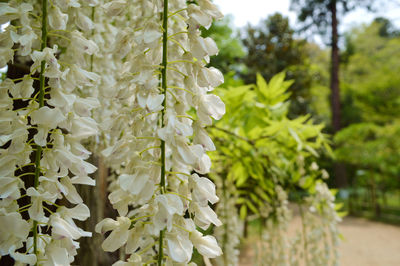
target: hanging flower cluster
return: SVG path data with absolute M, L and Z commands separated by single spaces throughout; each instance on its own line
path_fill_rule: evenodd
M 84 12 L 86 6 L 93 4 L 97 1 L 64 1 L 60 0 L 48 1 L 44 0 L 39 3 L 35 1 L 10 1 L 6 3 L 0 3 L 0 24 L 10 23 L 1 34 L 0 68 L 17 58 L 30 66 L 30 73 L 18 79 L 6 79 L 0 85 L 0 132 L 1 136 L 0 141 L 0 256 L 9 255 L 17 262 L 32 265 L 68 265 L 73 261 L 79 247 L 77 240 L 81 237 L 91 236 L 91 232 L 85 232 L 76 225 L 74 220 L 83 221 L 89 217 L 89 210 L 75 189 L 76 184 L 94 185 L 95 181 L 88 176 L 95 171 L 96 167 L 85 161 L 91 153 L 80 142 L 98 133 L 97 123 L 91 117 L 91 111 L 100 105 L 95 98 L 82 98 L 80 92 L 95 85 L 100 77 L 89 71 L 89 57 L 99 50 L 94 42 L 85 38 L 81 33 L 93 24 Z
M 91 235 L 75 226 L 74 219 L 85 220 L 90 214 L 73 184 L 95 185 L 89 175 L 97 169 L 85 161 L 91 153 L 80 142 L 99 133 L 101 137 L 94 149 L 101 150 L 114 174 L 115 178 L 110 187 L 110 200 L 120 215 L 116 220 L 105 219 L 95 228 L 100 232 L 112 231 L 103 244 L 104 250 L 113 251 L 126 244 L 126 253 L 131 255 L 129 261 L 161 261 L 189 263 L 194 245 L 203 256 L 212 258 L 222 254 L 213 236 L 205 236 L 195 228 L 222 224 L 208 204 L 218 202 L 213 182 L 197 174 L 208 174 L 211 164 L 206 152 L 215 148 L 204 127 L 211 124 L 211 117 L 218 120 L 225 112 L 224 105 L 218 97 L 208 92 L 223 82 L 222 74 L 216 69 L 206 67 L 210 56 L 218 52 L 214 40 L 200 37 L 199 27 L 209 27 L 213 19 L 221 18 L 221 14 L 209 0 L 199 1 L 199 5 L 180 0 L 148 1 L 82 1 L 44 0 L 39 4 L 34 1 L 0 3 L 0 24 L 10 23 L 1 34 L 0 68 L 16 59 L 30 65 L 30 73 L 15 80 L 7 79 L 1 83 L 1 194 L 0 223 L 3 228 L 13 228 L 2 233 L 0 255 L 10 255 L 17 261 L 30 264 L 70 264 L 79 245 L 76 239 Z M 65 197 L 70 208 L 61 206 L 60 200 Z M 92 117 L 100 122 L 100 128 Z
M 225 266 L 237 266 L 239 263 L 239 255 L 240 253 L 239 248 L 243 230 L 243 223 L 240 219 L 236 209 L 237 193 L 233 183 L 229 180 L 225 180 L 217 175 L 213 176 L 217 186 L 217 194 L 220 198 L 220 201 L 217 206 L 216 211 L 224 226 L 217 227 L 214 232 L 217 239 L 221 246 L 223 254 L 214 260 L 216 265 Z
M 270 210 L 273 218 L 267 220 L 263 230 L 261 247 L 259 260 L 265 262 L 269 265 L 301 265 L 302 260 L 307 265 L 338 265 L 339 253 L 338 255 L 339 234 L 337 225 L 341 220 L 335 208 L 335 198 L 332 193 L 324 182 L 319 181 L 315 185 L 315 191 L 305 198 L 302 204 L 298 205 L 301 221 L 301 227 L 293 237 L 288 234 L 288 229 L 290 225 L 292 216 L 286 192 L 278 184 L 276 188 L 277 196 L 277 200 Z M 316 166 L 315 162 L 312 166 Z
M 220 98 L 208 92 L 223 82 L 223 76 L 216 68 L 206 68 L 210 56 L 219 52 L 213 39 L 200 37 L 200 27 L 209 27 L 214 19 L 220 18 L 221 14 L 209 0 L 198 1 L 198 5 L 181 0 L 147 1 L 128 1 L 117 0 L 103 4 L 101 10 L 111 22 L 99 37 L 104 40 L 98 46 L 105 51 L 105 57 L 114 58 L 109 68 L 117 70 L 115 76 L 103 78 L 102 82 L 109 87 L 100 86 L 99 94 L 109 99 L 100 112 L 102 136 L 102 145 L 107 145 L 102 153 L 115 178 L 111 182 L 109 200 L 120 216 L 115 220 L 107 217 L 96 226 L 96 231 L 100 233 L 110 232 L 102 244 L 103 250 L 111 252 L 123 247 L 128 261 L 117 261 L 115 265 L 167 264 L 176 263 L 186 264 L 190 262 L 194 246 L 204 257 L 213 258 L 222 254 L 214 236 L 204 236 L 197 228 L 207 229 L 211 224 L 218 226 L 222 224 L 209 205 L 218 201 L 213 183 L 205 177 L 198 176 L 209 173 L 211 162 L 206 152 L 216 149 L 204 127 L 213 123 L 211 118 L 218 119 L 225 113 L 225 107 Z
M 287 232 L 291 218 L 291 213 L 289 209 L 289 203 L 287 193 L 280 185 L 276 183 L 275 188 L 276 197 L 267 212 L 263 213 L 264 217 L 271 217 L 265 221 L 265 229 L 262 234 L 263 241 L 260 254 L 261 260 L 265 262 L 269 265 L 288 265 L 289 256 L 291 248 L 288 239 Z M 267 252 L 262 252 L 263 250 L 267 250 Z
M 304 237 L 304 242 L 306 242 L 304 253 L 309 257 L 308 260 L 314 265 L 339 265 L 339 260 L 338 247 L 340 240 L 337 225 L 341 220 L 341 219 L 336 210 L 334 200 L 335 202 L 335 197 L 334 197 L 325 183 L 321 182 L 315 186 L 315 194 L 310 196 L 305 200 L 308 207 L 305 211 L 303 224 L 306 235 Z M 322 238 L 323 245 L 320 244 Z

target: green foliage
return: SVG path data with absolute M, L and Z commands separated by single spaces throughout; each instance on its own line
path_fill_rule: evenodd
M 336 150 L 336 157 L 349 165 L 348 170 L 349 176 L 355 186 L 369 184 L 369 179 L 374 178 L 381 189 L 395 188 L 399 186 L 398 176 L 400 172 L 396 164 L 398 157 L 396 153 L 398 130 L 398 118 L 400 98 L 400 82 L 399 78 L 400 64 L 398 59 L 395 55 L 400 52 L 400 39 L 390 22 L 381 18 L 368 25 L 358 26 L 345 35 L 346 43 L 346 50 L 342 53 L 341 90 L 342 118 L 344 129 L 339 132 L 335 138 Z M 312 108 L 317 115 L 317 119 L 326 123 L 330 121 L 329 98 L 329 58 L 328 51 L 316 48 L 309 51 L 313 75 L 318 75 L 318 78 L 314 79 L 311 90 L 312 98 Z M 367 174 L 361 175 L 357 174 L 361 170 Z
M 343 120 L 347 127 L 340 131 L 335 137 L 335 143 L 337 144 L 336 157 L 350 165 L 351 172 L 354 186 L 366 187 L 370 188 L 375 186 L 380 190 L 389 191 L 400 187 L 399 177 L 400 173 L 399 160 L 400 141 L 398 139 L 400 135 L 400 122 L 398 118 L 400 110 L 400 62 L 398 56 L 393 56 L 400 53 L 400 39 L 388 21 L 383 19 L 377 19 L 369 25 L 365 25 L 354 29 L 346 36 L 348 60 L 343 62 L 344 66 L 342 76 L 342 101 L 345 107 L 342 113 Z
M 379 36 L 388 38 L 393 37 L 399 37 L 400 35 L 400 31 L 397 29 L 395 27 L 391 21 L 386 18 L 382 17 L 379 17 L 375 18 L 374 22 L 380 25 L 379 30 Z
M 400 73 L 400 60 L 394 55 L 400 52 L 400 37 L 385 37 L 380 35 L 381 30 L 385 23 L 376 21 L 369 25 L 354 29 L 349 35 L 348 42 L 354 47 L 348 63 L 346 64 L 342 76 L 344 97 L 352 97 L 351 109 L 343 113 L 346 124 L 366 121 L 380 124 L 390 122 L 397 117 L 400 110 Z M 357 120 L 350 119 L 356 115 L 353 113 L 357 113 Z
M 213 139 L 216 140 L 217 151 L 212 154 L 215 170 L 219 176 L 224 176 L 235 184 L 239 194 L 238 203 L 242 219 L 250 214 L 258 214 L 266 202 L 272 203 L 277 196 L 275 192 L 275 186 L 279 185 L 293 191 L 302 190 L 309 193 L 321 177 L 321 171 L 317 169 L 310 170 L 310 165 L 323 149 L 330 151 L 328 140 L 322 132 L 323 126 L 314 124 L 308 116 L 301 116 L 293 120 L 287 117 L 289 106 L 288 99 L 290 95 L 288 89 L 294 81 L 285 81 L 285 73 L 279 73 L 267 83 L 259 73 L 257 77 L 257 84 L 225 88 L 219 88 L 217 92 L 222 98 L 226 105 L 227 115 L 214 126 L 210 128 Z
M 354 124 L 340 131 L 335 137 L 335 141 L 339 146 L 336 152 L 338 159 L 345 161 L 351 164 L 357 165 L 363 169 L 377 173 L 383 176 L 397 177 L 400 172 L 400 167 L 398 163 L 400 159 L 400 155 L 398 151 L 400 150 L 400 142 L 397 140 L 400 135 L 400 120 L 396 120 L 383 126 L 372 123 L 362 123 Z

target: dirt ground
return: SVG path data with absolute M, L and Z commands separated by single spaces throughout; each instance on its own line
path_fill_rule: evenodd
M 341 266 L 347 266 L 359 265 L 362 266 L 400 266 L 400 227 L 366 220 L 361 218 L 345 218 L 340 227 L 341 232 L 345 238 L 342 242 L 340 249 L 341 255 Z
M 400 227 L 366 220 L 362 218 L 346 217 L 339 227 L 344 239 L 341 244 L 340 249 L 341 256 L 340 261 L 340 266 L 400 266 Z M 254 253 L 252 246 L 254 246 L 254 239 L 249 244 L 244 247 L 241 253 L 240 266 L 253 266 L 252 264 Z M 300 224 L 300 219 L 294 218 L 293 227 L 298 227 Z

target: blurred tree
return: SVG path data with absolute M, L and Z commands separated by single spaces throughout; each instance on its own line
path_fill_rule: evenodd
M 225 76 L 230 72 L 236 73 L 240 71 L 243 67 L 240 62 L 245 55 L 243 45 L 238 37 L 238 33 L 234 31 L 234 27 L 232 24 L 232 18 L 229 14 L 221 20 L 214 23 L 212 25 L 209 29 L 202 29 L 202 37 L 211 37 L 216 43 L 219 49 L 218 55 L 211 57 L 210 62 L 210 66 L 218 68 Z M 233 76 L 233 74 L 229 74 L 229 76 Z
M 332 121 L 332 129 L 334 134 L 339 131 L 341 127 L 341 115 L 339 81 L 339 65 L 340 67 L 339 51 L 338 14 L 339 12 L 343 14 L 361 5 L 370 8 L 371 0 L 292 0 L 290 8 L 297 11 L 299 20 L 304 23 L 303 29 L 317 30 L 321 35 L 325 36 L 328 28 L 331 30 L 329 35 L 331 51 L 331 64 L 330 79 L 331 99 Z M 335 166 L 335 175 L 336 185 L 339 187 L 345 187 L 347 184 L 346 172 L 344 166 L 340 164 Z M 341 9 L 338 11 L 338 4 L 340 4 Z
M 331 114 L 329 100 L 329 95 L 330 91 L 329 84 L 329 51 L 325 48 L 321 47 L 317 44 L 308 42 L 305 47 L 306 49 L 306 54 L 309 61 L 309 70 L 312 77 L 312 81 L 310 89 L 310 106 L 311 112 L 315 121 L 322 123 L 329 126 L 331 119 Z
M 339 22 L 338 17 L 341 13 L 342 15 L 358 7 L 364 7 L 371 9 L 374 1 L 370 0 L 291 0 L 291 9 L 297 12 L 299 21 L 303 23 L 302 30 L 310 30 L 319 32 L 324 37 L 329 36 L 329 44 L 331 48 L 331 72 L 330 79 L 331 97 L 332 119 L 332 128 L 334 133 L 341 129 L 340 115 L 341 112 L 340 107 L 339 72 L 340 63 L 338 42 L 339 38 L 338 28 Z M 330 29 L 330 33 L 328 34 L 328 29 Z
M 264 20 L 257 26 L 248 25 L 245 29 L 242 36 L 242 40 L 247 52 L 247 56 L 242 59 L 246 67 L 246 71 L 239 73 L 247 85 L 256 82 L 256 73 L 260 73 L 265 79 L 269 80 L 276 74 L 282 71 L 286 72 L 288 78 L 295 80 L 290 89 L 292 96 L 292 104 L 289 111 L 289 116 L 293 117 L 311 112 L 309 106 L 310 97 L 309 90 L 311 83 L 311 76 L 309 72 L 309 66 L 305 50 L 305 41 L 294 38 L 294 31 L 289 24 L 288 18 L 277 13 Z
M 345 71 L 341 75 L 343 82 L 342 88 L 344 93 L 344 98 L 352 98 L 351 104 L 349 103 L 348 110 L 344 110 L 343 115 L 344 125 L 349 125 L 353 123 L 367 122 L 371 122 L 382 125 L 391 122 L 398 117 L 400 110 L 400 77 L 398 74 L 400 70 L 400 64 L 398 58 L 392 55 L 400 53 L 400 37 L 397 36 L 396 31 L 388 20 L 380 18 L 370 24 L 362 27 L 353 29 L 348 35 L 346 47 L 352 47 L 348 63 L 344 64 Z
M 384 37 L 399 37 L 400 35 L 400 31 L 397 29 L 395 27 L 392 22 L 388 19 L 383 17 L 378 17 L 373 21 L 376 22 L 379 26 L 379 36 Z
M 352 165 L 353 178 L 352 179 L 352 186 L 357 189 L 364 187 L 370 191 L 371 202 L 371 206 L 374 210 L 377 217 L 381 216 L 380 196 L 385 203 L 386 194 L 397 191 L 400 187 L 400 168 L 398 162 L 400 158 L 399 152 L 400 144 L 398 137 L 400 134 L 400 120 L 398 119 L 384 125 L 378 125 L 374 123 L 360 123 L 354 124 L 340 131 L 335 137 L 335 142 L 339 145 L 335 152 L 338 158 Z
M 400 188 L 400 168 L 398 164 L 400 144 L 398 140 L 400 133 L 400 122 L 398 114 L 400 113 L 400 64 L 399 59 L 395 55 L 400 53 L 400 38 L 396 32 L 398 32 L 387 19 L 379 18 L 369 25 L 365 25 L 354 29 L 347 34 L 346 47 L 351 47 L 350 51 L 346 51 L 349 56 L 348 62 L 343 64 L 345 71 L 341 74 L 343 97 L 347 104 L 343 111 L 343 124 L 347 127 L 336 134 L 335 139 L 337 145 L 336 154 L 338 159 L 352 165 L 354 177 L 352 183 L 357 186 L 364 186 L 371 190 L 371 195 L 377 196 L 373 191 L 379 191 L 383 193 L 391 190 Z M 374 198 L 376 214 L 379 214 L 378 200 Z M 364 175 L 358 175 L 361 171 Z

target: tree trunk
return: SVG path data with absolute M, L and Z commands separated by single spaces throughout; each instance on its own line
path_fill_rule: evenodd
M 248 237 L 248 223 L 247 216 L 244 221 L 243 233 L 243 237 L 246 238 Z
M 340 65 L 339 58 L 338 35 L 337 5 L 337 0 L 332 0 L 331 5 L 331 66 L 331 77 L 330 81 L 331 95 L 332 126 L 334 135 L 340 130 L 341 126 L 341 112 L 340 99 L 339 76 L 339 69 Z M 347 185 L 346 169 L 344 164 L 337 162 L 334 166 L 334 175 L 336 186 L 340 188 L 346 187 Z
M 347 200 L 348 204 L 349 214 L 353 214 L 355 213 L 354 209 L 354 205 L 353 201 L 356 201 L 355 189 L 353 184 L 351 184 L 350 187 L 349 196 Z
M 331 42 L 331 77 L 330 81 L 331 95 L 332 122 L 333 132 L 335 133 L 340 130 L 341 125 L 340 120 L 340 110 L 341 112 L 340 103 L 339 78 L 339 58 L 338 35 L 338 24 L 337 17 L 336 0 L 332 0 L 331 14 L 332 16 L 331 21 L 332 25 L 331 26 L 332 31 Z
M 102 189 L 106 182 L 107 170 L 101 157 L 92 157 L 92 163 L 98 167 L 98 169 L 94 177 L 96 178 L 96 186 L 94 187 L 85 185 L 79 186 L 79 192 L 85 203 L 90 209 L 91 215 L 86 221 L 82 222 L 81 227 L 86 231 L 92 232 L 92 237 L 80 238 L 80 247 L 76 261 L 77 265 L 89 265 L 94 266 L 111 265 L 114 258 L 113 258 L 107 253 L 102 250 L 101 245 L 105 237 L 93 231 L 97 223 L 103 219 L 106 206 L 105 196 Z
M 374 178 L 375 178 L 374 176 L 370 176 L 371 193 L 372 197 L 371 197 L 373 208 L 375 215 L 375 217 L 380 218 L 381 214 L 381 208 L 379 203 L 378 200 L 376 185 Z

